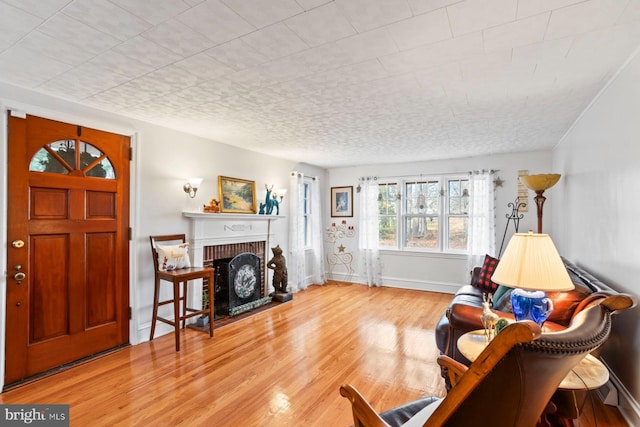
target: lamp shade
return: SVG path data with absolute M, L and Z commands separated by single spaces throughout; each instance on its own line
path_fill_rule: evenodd
M 528 188 L 534 191 L 543 191 L 549 189 L 557 183 L 561 176 L 560 174 L 539 174 L 537 175 L 525 175 L 519 177 L 521 182 Z
M 195 177 L 189 179 L 189 183 L 193 189 L 194 188 L 197 189 L 201 184 L 203 180 L 203 178 Z
M 528 290 L 547 291 L 566 291 L 575 289 L 562 260 L 556 248 L 548 234 L 538 234 L 530 233 L 517 233 L 513 235 L 491 278 L 493 282 L 509 287 Z

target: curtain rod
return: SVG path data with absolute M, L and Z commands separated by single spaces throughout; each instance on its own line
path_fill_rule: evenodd
M 360 177 L 359 179 L 360 181 L 368 179 L 372 179 L 377 180 L 377 179 L 398 178 L 420 178 L 429 176 L 442 175 L 448 176 L 449 175 L 459 175 L 476 173 L 483 172 L 488 172 L 492 174 L 499 172 L 501 170 L 497 170 L 491 169 L 489 170 L 485 169 L 477 170 L 458 172 L 437 173 L 433 174 L 422 174 L 400 175 L 396 175 L 381 177 L 376 176 L 368 177 Z
M 291 171 L 290 174 L 290 176 L 293 176 L 297 174 L 298 178 L 303 177 L 301 176 L 305 175 L 297 171 Z M 315 176 L 305 176 L 315 181 L 319 177 Z

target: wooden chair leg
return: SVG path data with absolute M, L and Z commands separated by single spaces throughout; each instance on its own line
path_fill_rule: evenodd
M 214 292 L 213 279 L 213 273 L 209 278 L 207 282 L 207 290 L 209 297 L 209 331 L 210 337 L 213 337 L 213 333 L 214 327 L 213 329 L 214 315 L 214 297 L 213 290 Z
M 180 351 L 180 283 L 176 279 L 173 283 L 173 294 L 174 316 L 174 323 L 175 337 L 176 351 Z
M 155 331 L 157 315 L 158 313 L 159 291 L 159 281 L 157 278 L 155 281 L 154 296 L 154 298 L 152 318 L 150 334 L 150 341 L 153 340 Z
M 187 297 L 188 281 L 186 280 L 181 284 L 183 284 L 182 289 L 182 311 L 184 318 L 183 316 L 181 327 L 183 330 L 186 326 L 187 304 Z

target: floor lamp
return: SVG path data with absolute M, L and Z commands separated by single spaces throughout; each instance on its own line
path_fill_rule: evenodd
M 532 190 L 536 193 L 536 197 L 534 199 L 537 207 L 538 229 L 538 234 L 542 233 L 542 227 L 543 205 L 546 199 L 543 195 L 544 191 L 550 188 L 557 183 L 561 176 L 560 174 L 539 174 L 537 175 L 524 175 L 519 177 L 524 186 Z

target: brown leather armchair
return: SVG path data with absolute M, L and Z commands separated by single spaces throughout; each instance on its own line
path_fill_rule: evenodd
M 469 368 L 446 356 L 440 356 L 438 362 L 446 367 L 453 387 L 444 399 L 425 398 L 379 414 L 373 408 L 353 386 L 347 384 L 340 388 L 340 394 L 351 401 L 355 427 L 386 426 L 461 426 L 468 425 L 494 427 L 535 426 L 545 410 L 549 410 L 549 401 L 561 381 L 584 356 L 604 343 L 610 333 L 612 313 L 634 306 L 634 300 L 624 294 L 603 299 L 600 303 L 583 310 L 573 318 L 569 327 L 561 331 L 542 333 L 539 326 L 529 321 L 511 324 L 496 336 Z

